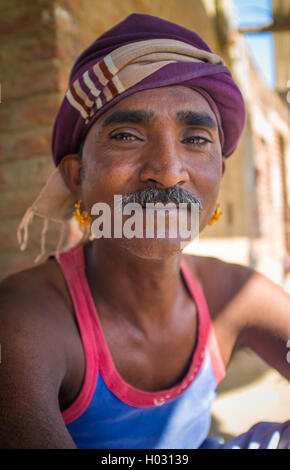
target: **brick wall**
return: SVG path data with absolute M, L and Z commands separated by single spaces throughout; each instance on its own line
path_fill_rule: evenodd
M 274 91 L 269 89 L 255 69 L 250 67 L 251 88 L 249 96 L 251 117 L 251 136 L 253 144 L 253 160 L 257 173 L 255 189 L 258 197 L 259 237 L 253 240 L 252 251 L 257 263 L 255 267 L 277 282 L 283 283 L 284 264 L 287 251 L 286 242 L 285 211 L 285 187 L 283 175 L 283 162 L 285 155 L 280 144 L 281 139 L 290 145 L 289 132 L 289 122 L 287 108 Z
M 36 222 L 32 227 L 31 242 L 27 252 L 20 253 L 17 246 L 16 229 L 23 214 L 47 178 L 52 168 L 50 157 L 51 125 L 60 99 L 57 69 L 54 59 L 56 50 L 55 22 L 52 2 L 43 0 L 35 2 L 2 0 L 0 14 L 0 29 L 1 91 L 0 120 L 0 179 L 1 203 L 0 262 L 1 276 L 5 275 L 29 265 L 39 249 L 37 245 L 41 224 Z

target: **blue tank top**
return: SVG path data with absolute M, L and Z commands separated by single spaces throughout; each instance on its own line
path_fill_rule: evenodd
M 182 259 L 181 266 L 181 275 L 196 305 L 198 321 L 196 344 L 188 371 L 183 379 L 171 388 L 155 392 L 150 392 L 138 389 L 125 382 L 116 369 L 107 345 L 85 273 L 83 245 L 79 245 L 67 252 L 61 252 L 58 259 L 71 295 L 85 353 L 86 363 L 85 377 L 79 394 L 72 404 L 62 412 L 63 419 L 72 438 L 78 448 L 91 449 L 194 449 L 199 447 L 208 435 L 211 419 L 211 406 L 216 394 L 216 385 L 226 374 L 213 329 L 207 305 L 201 288 Z

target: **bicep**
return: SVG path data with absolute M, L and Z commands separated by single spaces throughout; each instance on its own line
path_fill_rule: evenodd
M 272 367 L 278 371 L 290 381 L 290 364 L 287 359 L 288 358 L 290 334 L 290 296 L 280 287 L 262 275 L 256 273 L 249 279 L 247 287 L 245 285 L 245 309 L 243 317 L 243 325 L 237 342 L 238 346 L 246 346 L 250 348 L 255 352 Z
M 0 336 L 1 352 L 0 375 L 0 448 L 76 448 L 66 428 L 61 415 L 58 398 L 59 391 L 65 372 L 65 362 L 57 335 L 47 315 L 42 314 L 40 305 L 34 304 L 25 296 L 13 289 L 13 283 L 4 283 L 0 289 Z

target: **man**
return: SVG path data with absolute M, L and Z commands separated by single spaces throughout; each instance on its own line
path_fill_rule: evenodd
M 199 232 L 218 216 L 216 202 L 227 159 L 235 149 L 244 124 L 245 111 L 241 95 L 222 59 L 212 53 L 198 35 L 175 24 L 147 15 L 134 14 L 102 36 L 79 57 L 72 70 L 69 87 L 55 122 L 53 141 L 53 154 L 57 169 L 33 206 L 27 212 L 20 227 L 25 229 L 25 246 L 28 224 L 34 214 L 64 220 L 73 213 L 84 229 L 84 240 L 70 250 L 52 255 L 38 266 L 10 276 L 1 284 L 1 334 L 2 356 L 0 386 L 0 447 L 23 448 L 194 448 L 220 446 L 207 439 L 210 423 L 210 409 L 217 383 L 222 379 L 234 348 L 248 346 L 289 380 L 290 374 L 286 344 L 290 337 L 289 296 L 269 280 L 249 268 L 206 257 L 182 255 L 180 233 L 169 237 L 170 221 L 182 213 L 182 204 L 186 204 L 185 219 L 188 224 L 191 204 L 199 207 Z M 113 209 L 115 195 L 121 195 L 127 203 L 139 203 L 141 207 L 139 222 L 149 227 L 146 210 L 148 203 L 175 203 L 178 212 L 165 215 L 165 237 L 125 237 L 112 214 L 102 220 L 112 230 L 103 237 L 87 238 L 99 214 L 93 208 L 96 202 Z M 274 447 L 289 446 L 289 421 L 283 424 L 261 423 L 225 447 Z M 121 223 L 129 222 L 126 212 Z

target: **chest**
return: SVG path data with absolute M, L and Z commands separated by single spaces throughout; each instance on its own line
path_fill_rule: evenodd
M 196 344 L 197 334 L 197 316 L 195 306 L 193 303 L 191 307 L 191 312 L 183 313 L 184 321 L 180 320 L 179 325 L 176 321 L 165 329 L 152 331 L 148 334 L 121 328 L 115 328 L 103 321 L 102 326 L 107 346 L 115 368 L 123 380 L 135 388 L 146 391 L 157 391 L 170 388 L 182 380 L 186 374 L 191 364 Z
M 124 381 L 136 389 L 147 391 L 157 391 L 170 388 L 182 380 L 188 371 L 192 361 L 197 339 L 198 322 L 195 303 L 191 301 L 186 311 L 180 312 L 180 317 L 161 330 L 156 329 L 145 335 L 136 330 L 129 328 L 127 324 L 121 324 L 103 316 L 99 315 L 102 335 L 103 349 L 102 353 L 110 356 L 113 366 Z M 86 369 L 86 360 L 79 331 L 73 332 L 74 341 L 72 341 L 72 366 L 69 379 L 62 388 L 60 395 L 60 401 L 61 409 L 66 409 L 75 399 L 78 395 L 84 380 Z
M 166 328 L 151 330 L 149 334 L 143 334 L 131 328 L 121 322 L 115 322 L 112 316 L 99 314 L 99 318 L 102 332 L 107 351 L 111 358 L 114 367 L 123 380 L 136 389 L 147 391 L 156 391 L 171 388 L 184 378 L 191 364 L 198 339 L 198 317 L 195 302 L 189 296 L 183 307 L 175 317 L 175 320 L 166 325 Z M 60 393 L 61 408 L 65 409 L 79 394 L 85 376 L 86 360 L 79 332 L 76 327 L 72 334 L 74 338 L 72 351 L 71 372 L 69 378 Z M 212 289 L 206 278 L 195 276 L 201 287 L 209 304 L 209 309 L 212 321 L 223 358 L 229 357 L 234 343 L 234 339 L 225 341 L 225 323 L 220 319 L 221 314 L 215 312 L 211 294 Z

